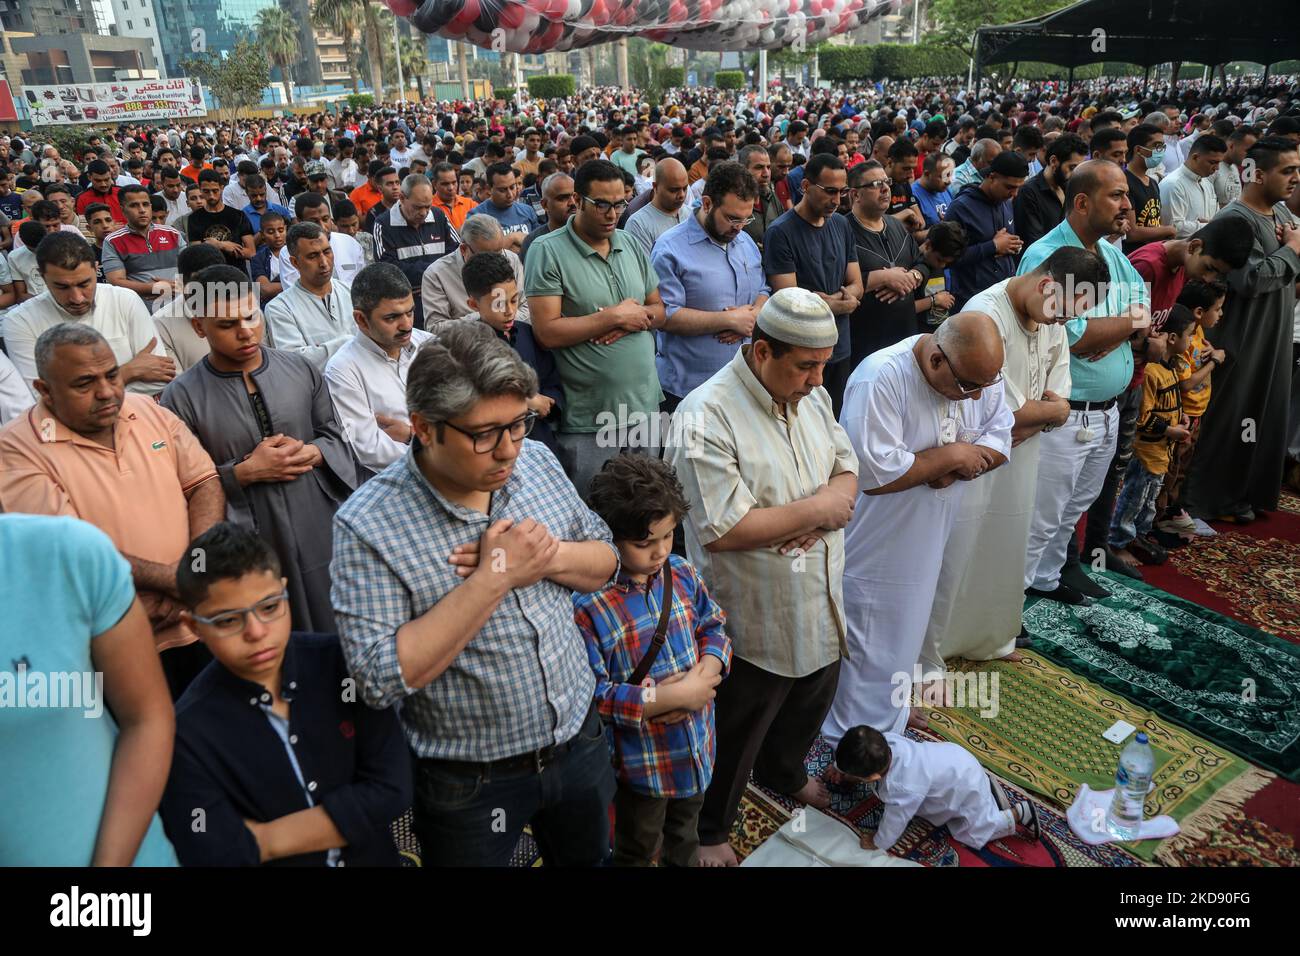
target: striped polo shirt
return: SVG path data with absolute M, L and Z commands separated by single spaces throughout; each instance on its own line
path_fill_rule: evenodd
M 101 258 L 105 275 L 124 270 L 128 280 L 146 282 L 168 282 L 175 278 L 178 272 L 177 264 L 179 252 L 187 245 L 184 237 L 173 227 L 151 223 L 146 234 L 140 234 L 127 227 L 110 234 L 104 239 Z

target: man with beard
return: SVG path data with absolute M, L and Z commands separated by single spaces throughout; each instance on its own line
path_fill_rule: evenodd
M 26 384 L 38 377 L 34 347 L 42 331 L 67 321 L 80 322 L 97 330 L 108 340 L 121 367 L 120 375 L 128 391 L 154 395 L 176 376 L 176 367 L 159 341 L 147 307 L 137 292 L 97 282 L 94 249 L 84 239 L 71 233 L 57 232 L 42 239 L 35 251 L 37 267 L 47 290 L 7 312 L 5 323 L 5 347 Z
M 761 252 L 766 229 L 784 212 L 784 207 L 773 186 L 772 163 L 769 149 L 759 144 L 743 147 L 739 155 L 739 162 L 755 179 L 758 193 L 754 201 L 750 222 L 744 227 L 744 231 L 751 237 Z
M 1074 169 L 1087 159 L 1088 145 L 1079 137 L 1073 134 L 1063 134 L 1048 147 L 1042 171 L 1028 179 L 1015 198 L 1013 206 L 1016 232 L 1026 246 L 1038 241 L 1065 218 L 1064 200 L 1066 184 Z

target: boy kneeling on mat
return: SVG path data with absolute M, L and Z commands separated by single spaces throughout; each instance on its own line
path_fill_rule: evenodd
M 662 834 L 661 866 L 694 866 L 698 857 L 697 820 L 712 773 L 715 756 L 714 689 L 730 667 L 731 645 L 724 632 L 725 613 L 710 597 L 702 579 L 686 559 L 670 553 L 674 529 L 690 507 L 672 467 L 645 454 L 623 454 L 611 459 L 590 483 L 589 506 L 609 525 L 622 562 L 615 581 L 597 592 L 573 595 L 575 614 L 596 679 L 595 702 L 612 738 L 616 776 L 614 865 L 648 866 Z
M 176 705 L 176 734 L 172 768 L 161 806 L 164 827 L 183 866 L 285 865 L 399 865 L 389 825 L 412 805 L 412 763 L 394 710 L 375 710 L 358 700 L 336 635 L 293 633 L 285 583 L 277 556 L 256 533 L 223 521 L 196 538 L 178 566 L 177 581 L 184 623 L 193 628 L 215 659 L 193 680 Z
M 876 833 L 861 836 L 862 848 L 888 850 L 897 842 L 914 816 L 919 816 L 936 825 L 946 825 L 954 839 L 977 850 L 992 841 L 1014 834 L 1036 841 L 1040 835 L 1037 811 L 1029 801 L 1010 802 L 998 782 L 961 746 L 948 742 L 920 742 L 862 725 L 850 729 L 837 745 L 834 768 L 828 776 L 832 783 L 876 783 L 876 794 L 886 807 Z

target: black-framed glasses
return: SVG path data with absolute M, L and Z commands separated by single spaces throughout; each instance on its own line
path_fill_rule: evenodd
M 517 443 L 521 441 L 531 433 L 539 416 L 537 412 L 530 410 L 524 416 L 503 426 L 498 426 L 476 432 L 468 431 L 446 420 L 441 423 L 470 438 L 475 452 L 481 454 L 488 453 L 496 450 L 505 434 L 509 433 L 511 440 Z
M 284 616 L 289 608 L 288 591 L 283 591 L 278 594 L 264 599 L 256 604 L 245 608 L 228 610 L 211 617 L 204 617 L 194 613 L 193 618 L 196 622 L 206 626 L 219 636 L 232 637 L 243 633 L 246 628 L 248 615 L 252 613 L 261 623 L 270 623 Z
M 868 189 L 892 189 L 893 179 L 885 178 L 872 181 L 864 181 L 859 188 Z
M 975 384 L 964 381 L 957 374 L 955 368 L 941 346 L 936 340 L 936 347 L 948 366 L 958 388 L 964 395 L 970 395 L 991 387 L 1002 381 L 1002 375 L 1001 371 L 991 382 L 984 384 Z
M 583 196 L 581 198 L 586 202 L 596 207 L 601 214 L 607 214 L 612 211 L 616 212 L 620 214 L 628 207 L 629 203 L 626 199 L 612 203 L 608 201 L 593 199 L 589 197 Z
M 838 199 L 843 194 L 849 191 L 849 187 L 826 187 L 813 181 L 810 185 L 815 186 L 830 196 Z

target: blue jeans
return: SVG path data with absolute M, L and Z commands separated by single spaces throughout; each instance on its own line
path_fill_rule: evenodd
M 616 787 L 608 746 L 598 713 L 593 707 L 570 749 L 539 773 L 534 768 L 501 774 L 482 769 L 472 771 L 432 759 L 416 759 L 413 828 L 422 845 L 422 859 L 425 866 L 506 866 L 526 824 L 530 824 L 546 866 L 593 866 L 608 862 L 610 825 L 608 812 Z
M 1164 479 L 1164 475 L 1156 475 L 1147 471 L 1136 454 L 1128 463 L 1109 533 L 1109 546 L 1114 549 L 1124 548 L 1138 536 L 1146 534 L 1151 530 L 1156 510 L 1156 504 Z

